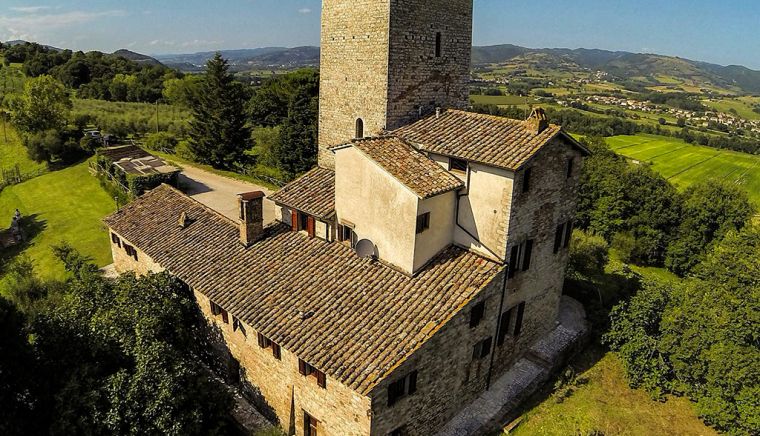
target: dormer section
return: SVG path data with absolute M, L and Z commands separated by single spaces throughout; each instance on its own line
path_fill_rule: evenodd
M 358 140 L 334 149 L 336 166 L 335 177 L 335 205 L 338 234 L 344 236 L 337 238 L 345 243 L 355 245 L 358 241 L 367 240 L 374 246 L 377 258 L 403 272 L 412 275 L 427 264 L 433 257 L 452 244 L 455 221 L 456 191 L 464 187 L 463 182 L 400 139 L 393 137 L 383 137 Z

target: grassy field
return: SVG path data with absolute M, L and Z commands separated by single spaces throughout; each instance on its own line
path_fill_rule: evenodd
M 518 106 L 536 103 L 531 97 L 525 97 L 509 95 L 501 96 L 472 95 L 471 95 L 471 101 L 477 104 L 488 104 L 500 106 L 508 106 L 513 105 Z
M 718 150 L 707 147 L 691 145 L 678 139 L 644 134 L 633 136 L 622 136 L 607 138 L 607 142 L 614 151 L 632 159 L 653 164 L 653 168 L 681 189 L 699 181 L 714 178 L 727 180 L 746 189 L 755 205 L 760 207 L 760 156 L 756 156 L 727 150 Z
M 0 122 L 0 169 L 9 169 L 14 168 L 17 164 L 21 173 L 27 173 L 37 171 L 46 168 L 46 164 L 42 163 L 37 163 L 29 159 L 25 148 L 22 144 L 17 132 L 8 124 L 6 128 L 7 137 L 8 141 L 5 140 L 5 136 L 2 129 L 1 120 Z
M 87 162 L 66 169 L 49 173 L 18 185 L 7 188 L 0 193 L 0 218 L 3 227 L 9 222 L 15 208 L 19 208 L 26 220 L 32 220 L 35 234 L 22 254 L 27 255 L 34 263 L 40 277 L 58 279 L 64 278 L 64 270 L 51 251 L 51 247 L 65 240 L 87 256 L 91 256 L 97 265 L 103 266 L 111 262 L 109 241 L 107 230 L 101 220 L 115 210 L 114 200 L 110 198 L 100 186 L 96 178 L 89 174 Z
M 592 434 L 615 435 L 717 435 L 715 431 L 704 425 L 694 412 L 689 401 L 683 398 L 671 398 L 666 402 L 662 403 L 651 400 L 645 392 L 628 388 L 621 362 L 613 353 L 608 353 L 595 363 L 598 351 L 591 350 L 572 362 L 575 367 L 582 368 L 591 365 L 589 369 L 577 375 L 577 379 L 583 381 L 568 398 L 559 401 L 555 395 L 550 396 L 525 414 L 520 425 L 508 434 L 519 436 L 548 435 L 588 435 Z
M 732 109 L 741 117 L 750 120 L 760 120 L 760 113 L 755 112 L 753 109 L 753 105 L 749 99 L 736 99 L 724 99 L 715 101 L 709 100 L 704 100 L 703 103 L 714 110 L 726 113 L 730 113 Z

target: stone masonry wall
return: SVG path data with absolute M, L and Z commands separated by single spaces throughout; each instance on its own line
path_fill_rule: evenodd
M 115 235 L 120 239 L 120 245 L 111 240 L 112 257 L 116 271 L 120 274 L 129 272 L 133 272 L 138 275 L 146 275 L 149 273 L 160 273 L 165 269 L 156 263 L 142 251 L 127 241 L 117 233 L 111 230 L 110 234 Z M 125 244 L 132 246 L 137 251 L 137 260 L 127 254 L 125 248 Z
M 568 249 L 562 249 L 555 255 L 553 251 L 557 226 L 573 219 L 576 208 L 579 177 L 582 166 L 582 157 L 579 151 L 557 138 L 539 153 L 525 168 L 531 168 L 531 190 L 527 193 L 521 193 L 525 169 L 516 173 L 512 211 L 508 234 L 507 253 L 514 247 L 531 238 L 534 242 L 530 269 L 526 272 L 518 271 L 514 277 L 508 281 L 504 311 L 526 302 L 522 332 L 519 338 L 508 336 L 504 347 L 498 350 L 496 373 L 502 373 L 509 369 L 515 357 L 521 355 L 534 342 L 556 326 L 560 301 L 568 259 Z M 567 179 L 567 160 L 574 157 L 573 177 Z M 511 320 L 513 325 L 516 320 L 514 315 Z
M 421 114 L 430 114 L 436 107 L 449 108 L 465 108 L 469 106 L 469 88 L 472 42 L 473 0 L 391 0 L 390 48 L 388 114 L 387 129 L 393 130 L 418 119 Z M 441 56 L 436 58 L 436 41 L 438 32 L 441 36 Z
M 363 119 L 365 136 L 375 135 L 386 127 L 386 114 L 388 87 L 389 19 L 390 8 L 389 0 L 323 0 L 321 47 L 319 133 L 319 163 L 321 167 L 334 168 L 334 159 L 329 147 L 344 144 L 355 138 L 357 119 Z
M 419 118 L 420 112 L 427 115 L 438 106 L 463 108 L 469 104 L 468 88 L 472 38 L 472 20 L 473 0 L 324 0 L 322 10 L 320 107 L 319 122 L 319 163 L 321 167 L 334 168 L 334 162 L 330 147 L 346 143 L 356 137 L 356 119 L 363 119 L 365 136 L 374 136 L 386 129 L 393 130 Z M 436 34 L 441 33 L 441 57 L 436 57 Z
M 460 411 L 462 407 L 477 398 L 486 386 L 491 359 L 491 354 L 482 359 L 473 359 L 473 347 L 480 341 L 489 337 L 495 338 L 502 292 L 502 274 L 499 274 L 481 293 L 462 309 L 412 355 L 397 368 L 371 392 L 372 402 L 372 435 L 385 435 L 401 426 L 407 435 L 433 435 Z M 400 400 L 392 406 L 388 407 L 388 385 L 414 371 L 418 371 L 416 393 Z M 469 327 L 472 308 L 480 302 L 485 302 L 485 313 L 481 323 L 473 328 Z
M 195 296 L 204 315 L 215 328 L 217 336 L 221 336 L 230 356 L 239 363 L 240 376 L 244 390 L 254 401 L 265 414 L 274 415 L 283 429 L 289 434 L 304 435 L 304 411 L 319 421 L 318 434 L 331 435 L 370 435 L 370 399 L 362 396 L 327 375 L 326 389 L 319 387 L 314 376 L 302 376 L 298 370 L 298 357 L 285 349 L 281 349 L 281 361 L 275 358 L 271 348 L 263 349 L 258 344 L 256 331 L 250 326 L 244 323 L 245 335 L 241 330 L 233 331 L 233 313 L 229 314 L 228 323 L 224 323 L 221 315 L 213 316 L 210 310 L 210 300 L 196 290 Z

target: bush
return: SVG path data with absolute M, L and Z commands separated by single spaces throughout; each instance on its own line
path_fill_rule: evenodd
M 170 133 L 162 132 L 160 133 L 155 133 L 148 135 L 145 141 L 145 146 L 149 149 L 163 152 L 173 154 L 180 141 L 173 135 Z
M 601 237 L 590 234 L 580 230 L 575 230 L 573 233 L 572 243 L 570 248 L 569 267 L 569 274 L 577 274 L 588 277 L 603 272 L 605 266 L 609 260 L 609 244 Z
M 188 145 L 187 141 L 182 141 L 178 143 L 175 149 L 176 156 L 189 161 L 195 161 L 195 156 L 194 154 Z

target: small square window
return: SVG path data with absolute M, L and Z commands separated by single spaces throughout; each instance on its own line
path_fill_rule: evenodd
M 473 328 L 478 326 L 481 322 L 484 316 L 485 308 L 485 302 L 481 302 L 476 305 L 473 308 L 470 315 L 470 327 Z
M 468 162 L 465 160 L 453 158 L 451 158 L 450 161 L 449 166 L 449 170 L 455 172 L 461 172 L 466 173 L 468 169 Z
M 422 233 L 430 228 L 430 212 L 421 215 L 417 217 L 416 228 L 416 233 L 418 234 Z
M 490 354 L 492 342 L 492 338 L 489 337 L 477 343 L 473 348 L 473 360 L 478 360 L 482 359 L 486 357 Z

